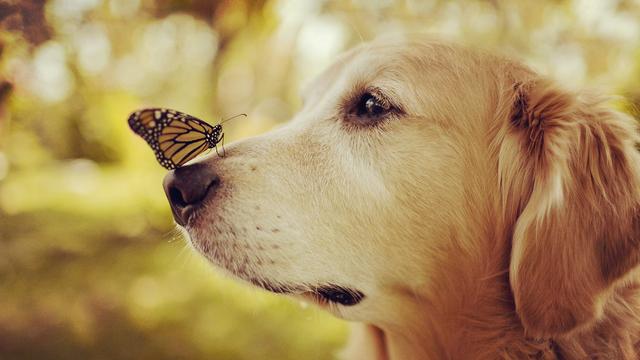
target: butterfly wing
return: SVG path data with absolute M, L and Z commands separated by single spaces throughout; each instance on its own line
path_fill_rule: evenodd
M 215 138 L 215 133 L 217 129 L 205 122 L 189 115 L 171 109 L 152 108 L 140 110 L 131 114 L 128 121 L 130 128 L 147 142 L 154 152 L 159 163 L 164 167 L 170 170 L 179 167 L 216 144 L 210 140 Z

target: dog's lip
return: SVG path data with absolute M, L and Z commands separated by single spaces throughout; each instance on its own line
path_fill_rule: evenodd
M 333 303 L 337 303 L 346 306 L 352 306 L 357 304 L 361 302 L 366 296 L 359 290 L 341 286 L 330 284 L 321 286 L 315 289 L 314 293 L 318 296 L 324 299 Z
M 364 293 L 356 289 L 339 285 L 331 284 L 326 284 L 314 286 L 290 285 L 276 285 L 264 280 L 252 278 L 249 282 L 268 291 L 281 294 L 297 295 L 323 305 L 330 303 L 334 303 L 346 306 L 352 306 L 361 302 L 365 297 Z

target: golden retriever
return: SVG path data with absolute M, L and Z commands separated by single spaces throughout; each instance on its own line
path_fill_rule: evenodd
M 639 261 L 640 158 L 635 148 L 639 140 L 632 118 L 606 107 L 598 96 L 568 92 L 517 62 L 455 45 L 419 39 L 396 39 L 363 44 L 343 55 L 305 90 L 303 107 L 285 127 L 228 146 L 225 157 L 211 156 L 169 173 L 164 184 L 176 221 L 185 228 L 192 245 L 205 257 L 234 276 L 271 291 L 307 298 L 340 317 L 362 323 L 345 355 L 355 359 L 638 359 L 640 351 L 640 298 L 634 270 Z

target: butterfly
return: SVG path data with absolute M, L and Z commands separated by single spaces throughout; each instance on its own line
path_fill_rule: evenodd
M 175 110 L 162 108 L 147 108 L 132 113 L 127 120 L 131 129 L 145 140 L 153 150 L 160 165 L 169 170 L 177 168 L 209 149 L 215 148 L 218 155 L 224 157 L 224 147 L 222 155 L 218 152 L 218 143 L 224 144 L 224 135 L 221 123 L 240 116 L 246 116 L 246 114 L 241 114 L 225 120 L 213 126 L 204 121 L 192 116 Z

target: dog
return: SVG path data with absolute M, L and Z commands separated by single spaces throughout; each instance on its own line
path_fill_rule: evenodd
M 270 291 L 307 299 L 337 316 L 357 323 L 344 357 L 355 359 L 637 359 L 640 355 L 640 297 L 636 270 L 639 260 L 640 158 L 636 149 L 639 139 L 633 119 L 609 107 L 605 99 L 593 94 L 568 91 L 518 62 L 464 46 L 407 37 L 362 44 L 342 55 L 302 92 L 303 107 L 284 127 L 227 146 L 225 157 L 211 156 L 170 172 L 163 182 L 176 222 L 187 231 L 190 244 L 204 257 L 233 276 Z

